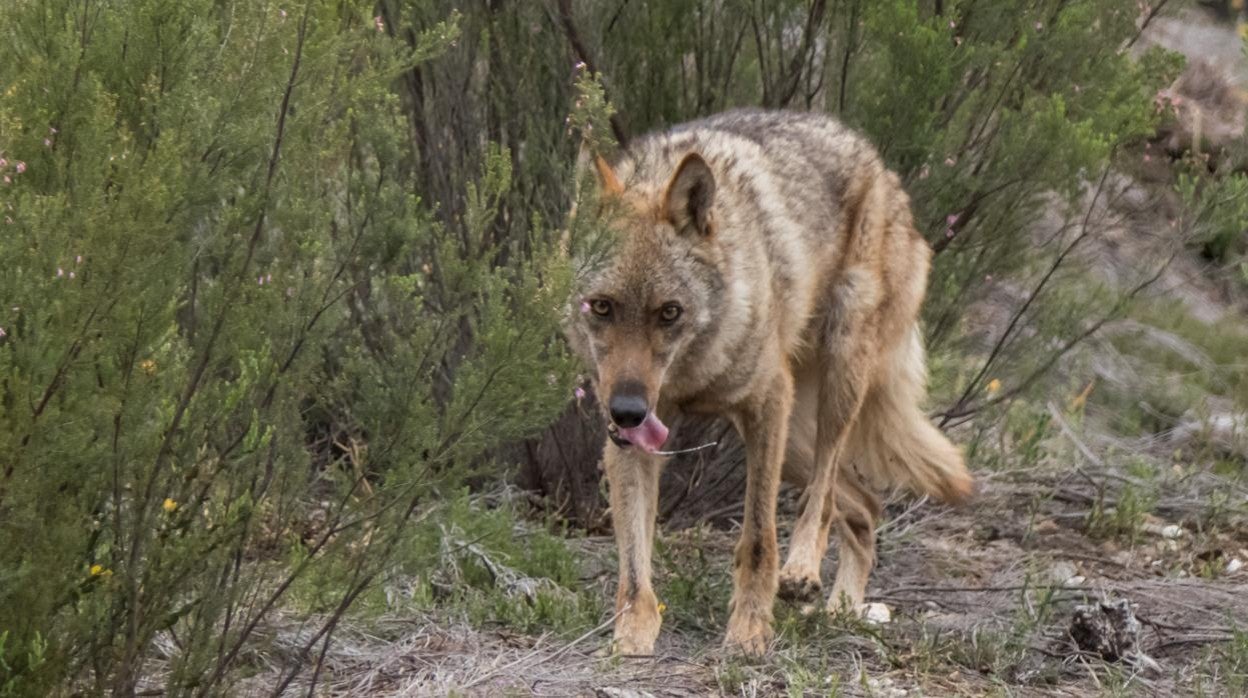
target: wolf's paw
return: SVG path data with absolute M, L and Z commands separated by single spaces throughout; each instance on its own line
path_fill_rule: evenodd
M 785 601 L 804 604 L 812 602 L 819 598 L 822 588 L 821 582 L 817 576 L 812 577 L 806 574 L 797 574 L 791 573 L 786 570 L 781 570 L 779 581 L 778 596 Z
M 649 656 L 653 654 L 655 642 L 659 633 L 661 621 L 657 606 L 640 604 L 636 607 L 631 608 L 620 616 L 616 621 L 612 650 L 616 655 L 635 656 Z
M 774 634 L 771 624 L 771 619 L 759 613 L 734 613 L 730 617 L 724 642 L 724 647 L 731 651 L 738 651 L 746 655 L 754 657 L 760 657 L 766 654 Z
M 654 641 L 639 638 L 625 637 L 616 637 L 612 644 L 612 653 L 619 656 L 652 656 L 654 653 Z

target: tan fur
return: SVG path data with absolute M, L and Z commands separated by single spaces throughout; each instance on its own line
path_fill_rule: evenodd
M 738 110 L 639 139 L 614 164 L 596 163 L 601 188 L 621 202 L 617 246 L 607 264 L 586 270 L 567 331 L 573 347 L 594 367 L 598 393 L 607 405 L 616 390 L 644 393 L 646 404 L 664 420 L 679 411 L 717 413 L 730 418 L 746 442 L 747 490 L 741 537 L 734 556 L 734 587 L 725 643 L 753 654 L 764 652 L 771 638 L 772 604 L 776 593 L 805 602 L 821 589 L 820 564 L 833 531 L 841 542 L 840 564 L 827 609 L 860 608 L 875 557 L 874 536 L 880 505 L 874 489 L 901 486 L 951 502 L 967 497 L 973 487 L 959 452 L 923 415 L 925 367 L 917 320 L 932 252 L 913 227 L 908 197 L 862 138 L 823 115 Z M 604 457 L 621 560 L 615 636 L 619 652 L 651 653 L 661 620 L 649 574 L 661 457 L 608 442 Z M 774 506 L 781 477 L 805 490 L 783 569 L 778 563 Z M 608 302 L 606 316 L 580 311 L 582 300 Z M 677 322 L 660 321 L 661 308 L 674 303 L 684 310 Z

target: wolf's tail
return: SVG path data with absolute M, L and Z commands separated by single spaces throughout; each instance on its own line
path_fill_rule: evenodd
M 917 326 L 886 360 L 889 365 L 881 367 L 883 380 L 871 389 L 864 404 L 851 439 L 850 449 L 862 475 L 878 486 L 889 487 L 899 486 L 948 502 L 958 502 L 967 499 L 973 491 L 973 480 L 965 465 L 961 451 L 934 426 L 920 408 L 925 396 L 925 357 Z

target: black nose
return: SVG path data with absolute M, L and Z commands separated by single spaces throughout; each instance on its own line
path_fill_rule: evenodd
M 631 428 L 640 425 L 646 417 L 648 410 L 648 406 L 644 397 L 634 394 L 616 394 L 609 400 L 609 410 L 613 423 L 622 428 Z

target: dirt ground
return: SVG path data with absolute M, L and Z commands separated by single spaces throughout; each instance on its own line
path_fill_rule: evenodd
M 888 606 L 892 619 L 880 624 L 801 611 L 777 602 L 777 640 L 766 660 L 747 660 L 719 649 L 726 616 L 733 514 L 707 525 L 663 534 L 656 557 L 656 587 L 666 606 L 664 629 L 654 658 L 609 657 L 610 620 L 576 637 L 562 637 L 474 627 L 443 617 L 386 618 L 364 631 L 348 630 L 334 645 L 317 690 L 328 695 L 749 696 L 790 695 L 1235 695 L 1248 689 L 1248 637 L 1235 629 L 1248 625 L 1248 522 L 1243 506 L 1248 488 L 1201 469 L 1177 465 L 1156 478 L 1150 514 L 1131 514 L 1132 475 L 1104 470 L 1076 456 L 1066 467 L 979 473 L 980 494 L 973 504 L 957 509 L 908 499 L 891 502 L 879 539 L 880 559 L 869 589 L 869 600 Z M 1116 662 L 1076 648 L 1069 631 L 1076 606 L 1126 599 L 1139 622 L 1136 654 Z M 583 583 L 612 598 L 615 549 L 610 537 L 586 537 L 573 541 L 586 565 Z M 1230 497 L 1211 497 L 1212 490 L 1228 488 Z M 836 561 L 832 555 L 824 571 L 829 580 Z M 792 500 L 786 500 L 785 521 L 791 521 Z

